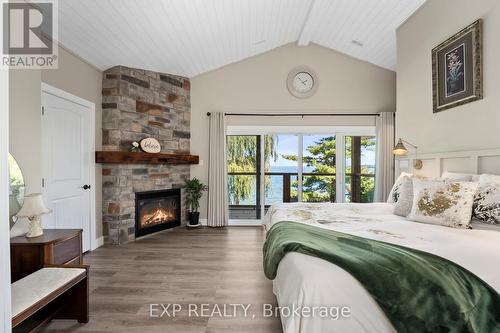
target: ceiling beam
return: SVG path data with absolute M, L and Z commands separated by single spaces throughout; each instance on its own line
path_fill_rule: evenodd
M 315 0 L 311 0 L 311 2 L 300 33 L 298 39 L 298 46 L 307 46 L 310 42 L 314 31 L 318 23 L 318 20 L 313 20 L 314 12 L 318 10 L 318 2 L 320 1 Z

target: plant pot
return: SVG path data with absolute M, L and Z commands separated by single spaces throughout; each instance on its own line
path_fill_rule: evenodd
M 199 223 L 199 219 L 200 213 L 198 212 L 189 212 L 189 224 L 192 225 L 198 225 Z

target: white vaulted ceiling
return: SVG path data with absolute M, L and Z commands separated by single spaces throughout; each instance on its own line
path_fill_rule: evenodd
M 426 0 L 65 0 L 59 2 L 59 39 L 62 44 L 91 63 L 103 70 L 116 65 L 124 65 L 191 77 L 270 50 L 291 42 L 306 45 L 310 42 L 325 46 L 394 71 L 396 64 L 396 27 L 414 12 Z

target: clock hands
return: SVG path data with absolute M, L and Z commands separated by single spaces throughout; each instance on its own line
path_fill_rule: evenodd
M 305 98 L 309 97 L 313 95 L 316 89 L 316 77 L 314 73 L 310 70 L 305 70 L 304 71 L 302 67 L 298 67 L 291 71 L 288 75 L 286 83 L 288 89 L 290 93 L 296 97 L 301 98 Z

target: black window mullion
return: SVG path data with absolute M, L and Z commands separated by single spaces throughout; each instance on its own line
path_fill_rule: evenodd
M 257 149 L 256 150 L 256 200 L 256 218 L 259 219 L 261 218 L 261 181 L 262 177 L 261 172 L 261 136 L 257 134 L 256 139 L 257 140 L 256 145 Z

